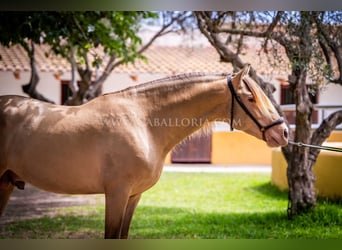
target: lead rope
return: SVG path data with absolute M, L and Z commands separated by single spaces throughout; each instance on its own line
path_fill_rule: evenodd
M 298 146 L 299 147 L 308 147 L 318 149 L 325 150 L 329 151 L 342 152 L 342 148 L 333 147 L 327 146 L 322 146 L 307 144 L 300 142 L 298 142 L 288 141 L 289 144 Z

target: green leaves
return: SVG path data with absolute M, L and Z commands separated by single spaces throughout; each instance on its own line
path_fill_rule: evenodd
M 23 44 L 27 39 L 32 40 L 36 43 L 44 43 L 50 45 L 53 52 L 67 58 L 69 57 L 71 48 L 77 47 L 77 54 L 81 57 L 86 57 L 91 50 L 92 59 L 91 65 L 97 65 L 102 62 L 100 59 L 103 55 L 94 49 L 101 48 L 103 52 L 121 59 L 126 63 L 130 62 L 134 63 L 135 59 L 143 57 L 137 51 L 138 46 L 143 42 L 137 34 L 140 28 L 140 21 L 145 18 L 156 18 L 157 14 L 149 12 L 142 12 L 126 11 L 122 12 L 116 11 L 92 11 L 90 12 L 0 12 L 0 22 L 7 25 L 1 25 L 0 30 L 0 43 L 7 46 L 15 44 Z M 84 64 L 86 60 L 78 60 Z

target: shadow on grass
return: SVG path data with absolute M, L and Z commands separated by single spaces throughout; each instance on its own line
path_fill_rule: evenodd
M 259 185 L 251 187 L 251 189 L 256 191 L 275 200 L 281 200 L 288 199 L 288 191 L 286 190 L 282 191 L 277 187 L 269 182 Z M 338 198 L 335 198 L 317 197 L 317 202 L 322 204 L 326 204 L 342 206 L 342 198 L 336 197 Z
M 250 213 L 211 213 L 197 212 L 190 209 L 152 206 L 138 206 L 132 222 L 130 233 L 130 238 L 149 239 L 195 239 L 199 238 L 210 239 L 223 239 L 227 238 L 236 239 L 263 239 L 274 238 L 278 239 L 297 238 L 317 238 L 321 239 L 342 238 L 341 218 L 341 214 L 335 206 L 324 206 L 318 207 L 316 212 L 301 216 L 291 221 L 287 220 L 286 214 L 282 212 Z M 98 238 L 102 238 L 104 225 L 103 222 L 103 212 L 90 215 L 72 215 L 58 216 L 51 218 L 42 218 L 10 223 L 0 230 L 0 238 L 37 238 L 41 239 L 50 238 L 86 238 L 91 239 Z
M 269 182 L 265 183 L 263 183 L 263 184 L 252 187 L 252 189 L 264 195 L 276 200 L 282 200 L 287 199 L 288 195 L 288 192 L 286 191 L 282 191 L 277 187 L 273 185 Z

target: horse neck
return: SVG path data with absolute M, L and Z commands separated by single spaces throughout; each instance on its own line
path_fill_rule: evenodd
M 147 108 L 147 123 L 151 128 L 152 134 L 158 145 L 166 154 L 180 141 L 209 123 L 216 120 L 222 120 L 227 118 L 228 101 L 227 99 L 231 96 L 227 94 L 228 90 L 225 77 L 221 76 L 203 76 L 182 82 L 176 81 L 173 85 L 173 81 L 164 83 L 154 90 L 156 92 L 146 92 L 142 101 Z

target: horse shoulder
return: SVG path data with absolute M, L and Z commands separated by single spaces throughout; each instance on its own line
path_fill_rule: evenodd
M 145 109 L 142 106 L 137 99 L 118 96 L 113 97 L 107 96 L 100 98 L 94 106 L 101 114 L 101 118 L 103 122 L 107 135 L 108 157 L 106 163 L 106 175 L 108 179 L 115 174 L 125 176 L 121 178 L 126 180 L 131 179 L 133 189 L 137 192 L 141 192 L 154 185 L 159 178 L 161 173 L 163 161 L 159 159 L 160 155 L 158 147 L 154 142 L 152 133 Z M 117 159 L 125 159 L 120 161 Z M 112 172 L 114 174 L 108 174 Z

